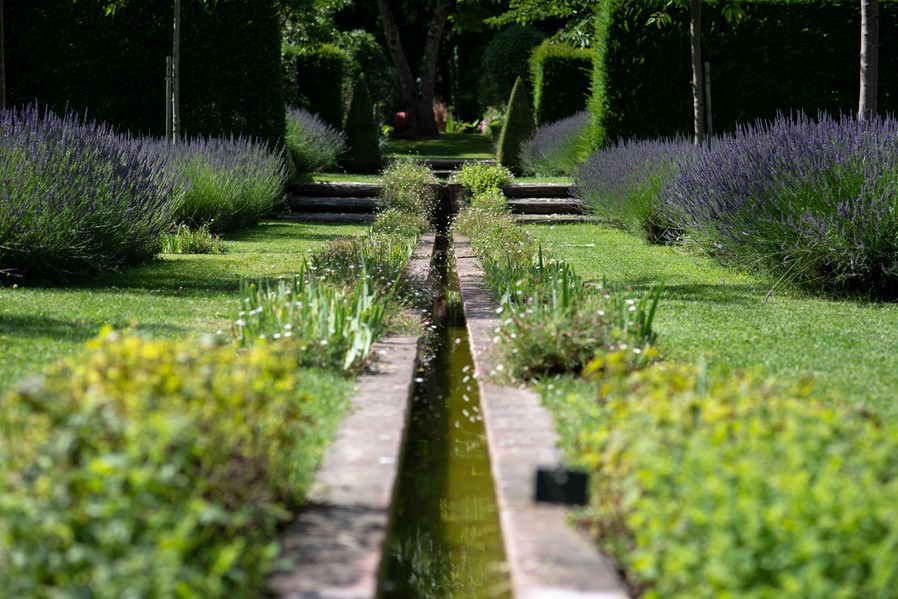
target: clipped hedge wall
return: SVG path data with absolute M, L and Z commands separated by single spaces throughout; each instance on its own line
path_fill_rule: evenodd
M 820 110 L 833 114 L 856 111 L 858 101 L 860 24 L 859 5 L 855 0 L 794 1 L 748 0 L 741 3 L 746 18 L 732 24 L 722 16 L 723 0 L 710 0 L 703 3 L 703 58 L 711 63 L 712 102 L 715 132 L 734 130 L 736 124 L 774 118 L 778 112 L 802 111 L 813 116 Z M 688 33 L 689 14 L 687 9 L 668 7 L 672 22 L 660 28 L 646 23 L 658 7 L 654 0 L 607 0 L 597 19 L 596 49 L 590 107 L 595 117 L 595 142 L 630 137 L 646 138 L 690 133 L 692 115 L 690 55 Z M 898 104 L 898 6 L 896 0 L 882 0 L 880 8 L 880 112 L 895 112 Z
M 508 99 L 515 81 L 519 77 L 526 78 L 528 74 L 528 58 L 534 47 L 540 44 L 544 36 L 535 29 L 518 25 L 512 25 L 497 33 L 484 50 L 480 79 L 478 83 L 478 91 L 482 110 L 492 106 L 496 107 L 504 105 Z
M 165 111 L 165 57 L 171 55 L 172 9 L 169 2 L 129 2 L 117 8 L 115 14 L 107 17 L 100 3 L 37 0 L 5 3 L 7 103 L 12 106 L 37 102 L 61 113 L 68 108 L 134 133 L 163 135 Z M 278 6 L 273 0 L 231 0 L 204 7 L 198 2 L 184 2 L 182 9 L 181 99 L 183 134 L 192 137 L 198 135 L 245 134 L 275 142 L 284 135 L 285 116 L 280 67 L 281 41 Z
M 533 101 L 536 124 L 540 125 L 554 122 L 568 117 L 586 108 L 589 95 L 593 60 L 591 51 L 574 47 L 569 44 L 555 44 L 544 42 L 533 50 L 530 60 L 534 91 Z
M 288 47 L 287 52 L 288 60 L 295 65 L 296 88 L 291 93 L 290 100 L 317 115 L 328 124 L 337 128 L 342 128 L 344 101 L 343 88 L 350 62 L 350 57 L 346 52 L 331 44 L 324 44 L 314 48 Z

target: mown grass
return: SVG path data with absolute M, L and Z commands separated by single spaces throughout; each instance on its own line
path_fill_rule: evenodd
M 366 175 L 342 173 L 308 173 L 297 177 L 296 182 L 353 182 L 376 183 L 380 181 L 380 174 L 370 175 Z
M 705 361 L 710 367 L 726 371 L 757 369 L 776 376 L 795 378 L 809 373 L 814 375 L 819 393 L 850 404 L 864 406 L 891 420 L 898 420 L 898 336 L 894 335 L 898 314 L 898 305 L 816 299 L 789 289 L 775 288 L 775 281 L 736 272 L 705 257 L 691 255 L 676 247 L 650 246 L 630 234 L 596 225 L 535 226 L 527 227 L 555 257 L 567 259 L 584 279 L 600 280 L 604 275 L 611 286 L 631 285 L 640 292 L 664 280 L 666 289 L 655 320 L 659 348 L 666 359 L 694 363 Z
M 444 134 L 432 139 L 392 139 L 387 142 L 383 152 L 386 158 L 405 158 L 412 156 L 431 158 L 479 159 L 495 159 L 495 151 L 493 141 L 483 135 L 470 133 L 456 134 Z
M 229 253 L 222 255 L 165 255 L 150 264 L 111 274 L 89 284 L 75 284 L 64 287 L 0 286 L 0 396 L 24 376 L 38 373 L 60 357 L 78 355 L 86 341 L 95 335 L 103 324 L 110 324 L 117 328 L 131 327 L 138 332 L 159 338 L 188 339 L 219 330 L 227 331 L 239 308 L 237 295 L 241 278 L 275 277 L 295 273 L 309 251 L 337 237 L 364 232 L 363 226 L 268 222 L 225 238 Z

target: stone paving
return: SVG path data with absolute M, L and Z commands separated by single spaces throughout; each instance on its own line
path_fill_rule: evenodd
M 272 596 L 284 599 L 371 599 L 376 596 L 378 579 L 407 421 L 408 407 L 413 382 L 418 339 L 413 337 L 393 337 L 377 343 L 373 351 L 379 356 L 376 372 L 360 377 L 353 399 L 353 412 L 341 424 L 337 438 L 325 455 L 310 496 L 310 506 L 299 514 L 283 534 L 281 559 L 290 563 L 268 578 Z M 423 236 L 410 265 L 412 276 L 427 279 L 434 238 Z
M 281 599 L 371 599 L 375 597 L 406 426 L 417 348 L 417 338 L 390 338 L 375 346 L 380 356 L 378 372 L 361 377 L 354 399 L 355 411 L 343 421 L 336 441 L 327 451 L 311 497 L 311 506 L 300 513 L 284 534 L 281 558 L 292 564 L 269 577 L 272 596 Z M 455 245 L 459 277 L 478 378 L 506 554 L 514 599 L 628 599 L 628 595 L 611 559 L 600 554 L 591 541 L 568 525 L 566 507 L 533 503 L 536 468 L 560 463 L 552 420 L 532 391 L 484 383 L 494 364 L 491 340 L 498 325 L 497 306 L 482 284 L 482 270 L 465 239 L 457 239 Z M 433 237 L 423 238 L 411 270 L 426 278 Z
M 480 394 L 500 514 L 500 519 L 514 597 L 518 599 L 626 599 L 628 594 L 612 559 L 599 553 L 594 544 L 567 523 L 568 508 L 556 505 L 538 504 L 533 501 L 536 472 L 539 466 L 557 466 L 560 462 L 556 433 L 550 416 L 540 403 L 538 396 L 530 390 L 495 385 L 484 381 L 495 368 L 493 336 L 499 323 L 496 303 L 483 284 L 483 272 L 466 239 L 457 237 L 454 244 L 462 296 L 475 365 L 479 376 Z

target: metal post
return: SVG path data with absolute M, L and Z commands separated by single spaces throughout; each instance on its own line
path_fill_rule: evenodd
M 172 71 L 172 57 L 168 56 L 166 60 L 165 93 L 165 129 L 164 127 L 165 140 L 170 143 L 172 140 Z
M 173 141 L 179 139 L 181 126 L 180 95 L 180 41 L 181 19 L 181 0 L 174 0 L 174 9 L 172 69 L 172 131 Z
M 706 119 L 706 133 L 708 136 L 713 135 L 712 116 L 711 90 L 710 67 L 710 62 L 704 62 L 704 87 Z

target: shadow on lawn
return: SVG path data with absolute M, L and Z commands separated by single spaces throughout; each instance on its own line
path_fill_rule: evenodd
M 5 315 L 0 316 L 0 336 L 8 338 L 25 339 L 36 339 L 51 338 L 55 340 L 65 340 L 82 344 L 96 336 L 104 324 L 110 324 L 116 329 L 120 330 L 128 328 L 131 323 L 127 322 L 83 322 L 33 315 Z M 141 323 L 140 330 L 155 337 L 171 337 L 186 330 L 180 327 L 157 323 Z
M 735 284 L 722 282 L 715 284 L 665 284 L 661 302 L 668 300 L 749 306 L 764 302 L 771 288 L 756 284 Z M 638 295 L 642 295 L 658 285 L 662 281 L 654 278 L 642 277 L 627 282 Z M 620 288 L 620 285 L 611 285 L 615 288 Z

